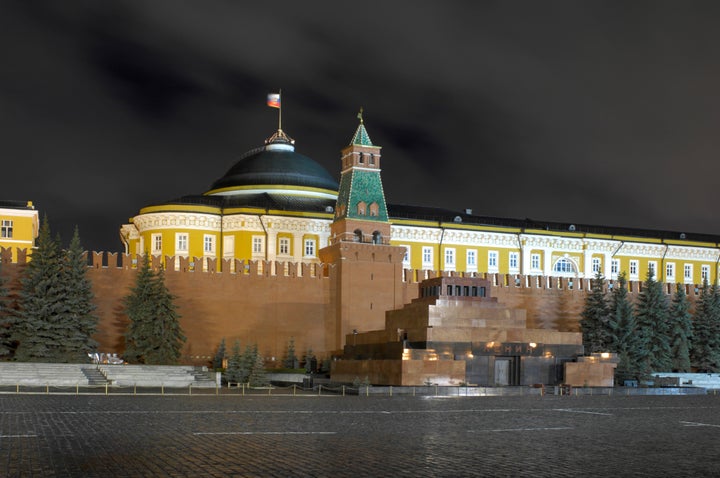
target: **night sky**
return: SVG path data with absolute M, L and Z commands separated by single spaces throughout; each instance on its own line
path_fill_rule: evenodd
M 118 228 L 145 205 L 206 191 L 245 151 L 260 146 L 277 128 L 277 110 L 266 107 L 266 94 L 283 89 L 283 130 L 296 140 L 296 151 L 316 160 L 339 177 L 340 149 L 348 144 L 357 126 L 357 112 L 362 105 L 369 137 L 382 148 L 383 181 L 387 202 L 472 210 L 479 215 L 587 224 L 720 234 L 718 175 L 720 168 L 720 2 L 569 2 L 277 1 L 270 2 L 142 0 L 106 2 L 0 2 L 0 143 L 2 199 L 31 200 L 67 243 L 76 224 L 86 249 L 122 251 Z

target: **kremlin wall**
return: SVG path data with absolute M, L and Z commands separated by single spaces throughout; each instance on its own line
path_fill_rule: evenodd
M 228 348 L 239 338 L 242 346 L 257 343 L 261 352 L 271 366 L 274 358 L 279 365 L 290 338 L 294 338 L 297 353 L 300 357 L 309 348 L 321 359 L 342 353 L 345 335 L 355 330 L 359 333 L 384 328 L 385 311 L 402 306 L 419 297 L 418 285 L 421 280 L 446 275 L 485 277 L 490 281 L 492 296 L 511 308 L 526 310 L 528 328 L 574 332 L 579 332 L 579 321 L 590 280 L 501 274 L 466 274 L 404 269 L 393 288 L 395 292 L 384 299 L 387 303 L 378 302 L 378 296 L 374 295 L 373 315 L 363 314 L 364 321 L 351 324 L 343 329 L 336 319 L 337 292 L 333 286 L 337 279 L 337 266 L 327 264 L 265 263 L 254 261 L 247 263 L 239 261 L 234 268 L 242 273 L 191 270 L 187 265 L 176 270 L 167 268 L 165 275 L 167 287 L 176 296 L 184 332 L 187 337 L 182 362 L 190 364 L 205 364 L 212 359 L 220 341 L 225 338 Z M 92 282 L 99 323 L 96 338 L 101 352 L 122 354 L 124 349 L 122 336 L 127 322 L 122 310 L 122 300 L 135 283 L 137 258 L 124 254 L 94 252 L 89 260 L 88 276 Z M 11 251 L 3 248 L 2 254 L 3 262 L 2 273 L 9 289 L 17 289 L 17 276 L 24 263 L 14 263 L 8 260 Z M 629 286 L 631 299 L 641 289 L 641 282 L 630 282 Z M 696 296 L 695 287 L 687 285 L 687 293 L 692 301 Z M 153 265 L 158 268 L 161 259 L 154 256 Z M 666 285 L 665 293 L 672 294 L 671 286 Z

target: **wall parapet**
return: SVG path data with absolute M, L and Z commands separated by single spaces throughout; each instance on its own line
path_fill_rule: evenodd
M 219 274 L 238 276 L 254 276 L 300 278 L 309 279 L 321 279 L 329 276 L 329 265 L 322 263 L 286 262 L 280 261 L 225 259 L 221 260 L 221 268 L 218 267 L 218 259 L 206 257 L 170 256 L 151 255 L 151 268 L 157 270 L 163 267 L 167 273 L 186 273 Z M 143 264 L 144 255 L 109 252 L 100 252 L 94 251 L 91 256 L 91 261 L 88 266 L 97 269 L 135 269 Z
M 571 292 L 587 292 L 591 290 L 591 279 L 587 278 L 513 274 L 472 272 L 441 271 L 410 269 L 403 269 L 403 281 L 410 284 L 414 284 L 437 277 L 470 277 L 488 280 L 493 287 L 500 288 L 535 289 L 549 290 L 553 289 Z M 698 296 L 703 286 L 699 284 L 689 284 L 681 283 L 681 287 L 685 288 L 685 293 L 691 297 Z M 627 285 L 629 294 L 636 294 L 642 291 L 644 285 L 644 281 L 628 281 Z M 671 295 L 675 292 L 677 283 L 661 283 L 664 294 Z M 618 284 L 618 280 L 606 279 L 604 284 L 607 292 Z

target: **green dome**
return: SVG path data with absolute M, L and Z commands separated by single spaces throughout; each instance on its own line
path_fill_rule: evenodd
M 276 140 L 263 147 L 247 152 L 228 170 L 226 174 L 213 183 L 210 190 L 205 194 L 212 195 L 228 195 L 254 193 L 270 190 L 275 188 L 289 190 L 298 187 L 298 194 L 309 188 L 325 190 L 337 196 L 338 183 L 323 166 L 308 157 L 296 152 L 294 146 L 289 142 Z

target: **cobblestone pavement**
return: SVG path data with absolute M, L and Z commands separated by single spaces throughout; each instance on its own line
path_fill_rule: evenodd
M 7 477 L 101 477 L 185 476 L 294 477 L 363 477 L 386 476 L 406 477 L 520 476 L 717 476 L 720 472 L 720 396 L 581 396 L 436 398 L 432 397 L 144 396 L 0 395 L 0 475 Z

